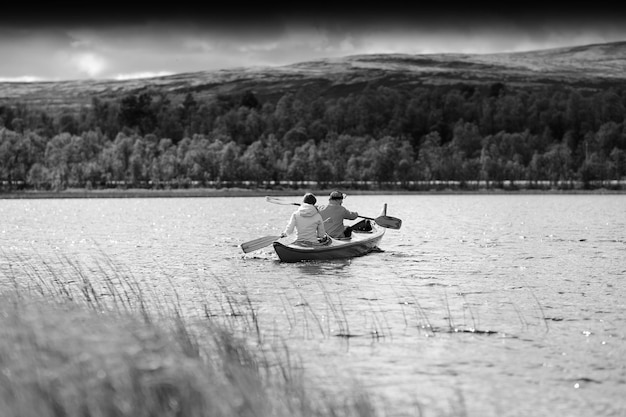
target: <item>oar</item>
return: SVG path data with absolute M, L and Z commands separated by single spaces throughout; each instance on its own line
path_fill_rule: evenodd
M 359 217 L 370 220 L 374 220 L 379 226 L 392 229 L 400 229 L 402 224 L 402 220 L 391 216 L 382 215 L 375 218 L 368 217 L 364 216 L 359 216 Z M 276 197 L 266 196 L 266 201 L 276 204 L 285 205 L 295 205 L 299 207 L 300 203 L 291 202 L 287 202 Z
M 265 236 L 240 244 L 240 246 L 245 254 L 268 246 L 282 237 L 280 236 Z
M 292 202 L 288 202 L 281 200 L 282 199 L 276 197 L 266 196 L 266 201 L 274 204 L 287 205 L 293 205 L 298 206 L 301 204 L 299 203 Z
M 398 218 L 393 217 L 384 215 L 378 216 L 377 218 L 373 218 L 359 215 L 359 217 L 366 219 L 375 221 L 379 226 L 392 229 L 400 229 L 402 224 L 402 220 Z

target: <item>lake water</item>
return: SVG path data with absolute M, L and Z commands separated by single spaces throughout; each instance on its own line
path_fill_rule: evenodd
M 626 416 L 626 195 L 372 195 L 347 197 L 344 205 L 368 217 L 376 217 L 386 202 L 389 215 L 403 219 L 402 230 L 387 230 L 378 252 L 350 260 L 292 264 L 280 263 L 270 247 L 244 255 L 237 244 L 281 231 L 294 207 L 268 204 L 263 197 L 217 198 L 0 200 L 0 289 L 12 285 L 6 276 L 42 276 L 72 264 L 75 270 L 93 271 L 115 266 L 167 301 L 177 299 L 190 321 L 199 320 L 207 313 L 224 317 L 265 348 L 285 345 L 313 383 L 335 392 L 349 391 L 356 386 L 369 392 L 388 416 L 566 416 L 573 417 Z M 251 311 L 256 312 L 257 324 L 248 319 Z M 300 201 L 299 195 L 285 200 Z

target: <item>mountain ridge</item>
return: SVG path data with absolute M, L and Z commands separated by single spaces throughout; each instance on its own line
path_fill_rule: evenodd
M 89 105 L 93 96 L 104 99 L 151 90 L 181 97 L 190 92 L 202 96 L 239 94 L 249 89 L 265 99 L 276 99 L 288 91 L 307 90 L 320 95 L 339 95 L 358 90 L 368 84 L 410 88 L 433 85 L 472 84 L 476 85 L 496 83 L 533 87 L 558 83 L 588 88 L 601 88 L 626 81 L 626 41 L 528 51 L 481 54 L 447 53 L 443 54 L 371 54 L 319 59 L 276 67 L 256 66 L 182 73 L 151 78 L 127 80 L 78 80 L 31 82 L 0 82 L 0 104 L 22 103 L 52 107 Z

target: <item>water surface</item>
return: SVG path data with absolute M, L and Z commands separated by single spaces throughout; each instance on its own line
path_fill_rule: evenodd
M 378 252 L 352 260 L 290 264 L 280 263 L 270 247 L 246 255 L 236 246 L 242 242 L 281 231 L 294 207 L 267 204 L 262 197 L 217 198 L 0 200 L 0 288 L 12 285 L 7 275 L 37 271 L 41 276 L 71 263 L 98 276 L 104 258 L 165 299 L 177 300 L 190 320 L 201 320 L 206 313 L 227 317 L 234 307 L 245 315 L 254 309 L 260 330 L 250 329 L 251 320 L 230 318 L 265 349 L 284 344 L 300 361 L 311 381 L 335 392 L 350 391 L 356 384 L 376 398 L 389 416 L 439 416 L 452 414 L 474 416 L 626 416 L 626 294 L 623 281 L 626 270 L 626 195 L 382 195 L 347 197 L 344 205 L 369 217 L 376 217 L 386 202 L 389 215 L 403 219 L 402 230 L 387 230 Z

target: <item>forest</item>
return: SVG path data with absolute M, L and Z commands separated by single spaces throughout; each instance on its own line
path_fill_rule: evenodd
M 556 84 L 531 87 L 494 83 L 487 85 L 459 84 L 408 88 L 368 85 L 341 96 L 314 96 L 303 91 L 288 91 L 273 100 L 259 98 L 254 91 L 209 97 L 190 92 L 177 96 L 150 89 L 110 99 L 92 97 L 87 105 L 60 109 L 16 103 L 0 104 L 0 182 L 2 191 L 122 188 L 257 187 L 295 187 L 305 182 L 348 188 L 422 190 L 451 185 L 460 189 L 514 187 L 564 189 L 577 187 L 625 189 L 626 171 L 626 87 L 587 88 Z

